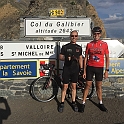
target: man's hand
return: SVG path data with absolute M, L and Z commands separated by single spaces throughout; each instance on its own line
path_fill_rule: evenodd
M 75 61 L 78 62 L 78 58 L 76 58 L 73 54 L 72 59 L 73 60 Z
M 104 76 L 105 79 L 108 78 L 108 71 L 105 71 Z
M 72 59 L 72 55 L 70 54 L 68 54 L 67 59 L 69 61 L 73 60 Z
M 69 55 L 68 60 L 71 61 L 71 57 Z
M 78 62 L 78 58 L 77 58 L 73 55 L 69 54 L 67 57 L 68 61 L 74 61 Z
M 84 73 L 83 76 L 84 79 L 86 79 L 86 73 Z

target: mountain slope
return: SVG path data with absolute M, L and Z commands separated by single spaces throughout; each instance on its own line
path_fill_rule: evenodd
M 66 16 L 82 16 L 91 17 L 94 23 L 94 26 L 100 26 L 102 29 L 103 30 L 102 37 L 106 37 L 106 33 L 103 22 L 102 21 L 98 16 L 98 15 L 94 7 L 86 0 L 77 0 L 76 2 L 71 0 L 46 0 L 20 0 L 18 3 L 18 0 L 10 0 L 4 1 L 0 0 L 0 25 L 1 23 L 0 30 L 0 35 L 1 39 L 6 40 L 20 39 L 20 17 L 30 17 L 45 16 L 49 16 L 48 11 L 49 8 L 66 8 Z

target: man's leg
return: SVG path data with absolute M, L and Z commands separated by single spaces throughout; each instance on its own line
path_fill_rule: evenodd
M 92 81 L 86 81 L 85 87 L 83 93 L 83 99 L 81 107 L 81 112 L 84 112 L 85 104 L 86 99 L 90 88 L 92 84 Z
M 72 83 L 71 85 L 72 93 L 72 102 L 75 102 L 76 94 L 76 83 Z
M 106 111 L 107 113 L 107 110 L 104 106 L 102 102 L 102 87 L 103 73 L 103 68 L 96 68 L 95 78 L 96 80 L 96 89 L 97 95 L 99 102 L 99 107 L 102 111 Z
M 64 102 L 66 94 L 67 88 L 68 88 L 68 84 L 63 84 L 62 90 L 61 93 L 61 102 Z
M 96 90 L 98 98 L 98 100 L 102 102 L 102 81 L 96 81 Z
M 74 111 L 77 112 L 78 112 L 78 108 L 76 102 L 75 103 L 76 95 L 76 83 L 72 83 L 71 85 L 72 93 L 72 106 Z
M 61 102 L 58 109 L 59 112 L 63 112 L 64 106 L 64 102 L 66 94 L 67 88 L 68 88 L 68 84 L 63 84 L 61 94 Z
M 91 66 L 87 66 L 86 71 L 86 82 L 85 87 L 83 93 L 83 99 L 81 107 L 81 112 L 84 112 L 85 104 L 86 99 L 89 92 L 89 90 L 92 84 L 92 81 L 94 73 L 94 68 Z
M 102 99 L 102 81 L 96 81 L 96 89 L 97 95 L 99 102 L 99 108 L 103 111 L 107 112 L 108 111 L 103 104 Z
M 92 81 L 86 81 L 85 87 L 83 93 L 83 103 L 85 103 L 89 90 L 92 84 Z

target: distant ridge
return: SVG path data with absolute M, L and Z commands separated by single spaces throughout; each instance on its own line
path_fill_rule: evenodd
M 76 2 L 71 0 L 19 0 L 9 0 L 5 1 L 1 1 L 0 4 L 0 25 L 1 23 L 0 30 L 0 35 L 1 39 L 6 40 L 20 39 L 20 17 L 25 16 L 36 16 L 48 16 L 48 9 L 51 8 L 66 8 L 66 15 L 69 16 L 82 16 L 91 17 L 92 21 L 94 22 L 94 26 L 100 26 L 102 29 L 103 30 L 102 35 L 103 38 L 106 37 L 106 33 L 103 22 L 102 21 L 98 16 L 98 15 L 94 7 L 86 0 L 77 0 Z

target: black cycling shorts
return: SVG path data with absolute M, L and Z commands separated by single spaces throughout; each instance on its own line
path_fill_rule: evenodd
M 73 69 L 70 67 L 65 67 L 64 66 L 62 75 L 63 83 L 64 84 L 69 84 L 70 82 L 75 83 L 79 82 L 78 81 L 79 72 L 79 68 L 77 67 L 78 68 L 73 68 Z
M 99 67 L 87 66 L 86 71 L 86 80 L 88 81 L 92 81 L 94 74 L 95 76 L 95 80 L 98 81 L 102 81 L 103 79 L 103 67 Z

